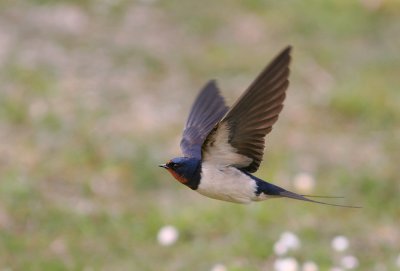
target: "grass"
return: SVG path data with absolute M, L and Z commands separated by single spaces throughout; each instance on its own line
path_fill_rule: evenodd
M 341 2 L 337 1 L 218 1 L 201 3 L 197 1 L 120 1 L 17 1 L 1 3 L 0 20 L 0 224 L 0 269 L 9 270 L 209 270 L 219 262 L 231 270 L 272 270 L 276 258 L 273 246 L 283 231 L 290 231 L 298 235 L 302 248 L 288 253 L 299 262 L 314 261 L 323 271 L 339 265 L 344 254 L 352 254 L 359 259 L 359 270 L 396 270 L 396 260 L 400 252 L 398 163 L 400 107 L 399 48 L 399 3 L 388 0 L 374 6 L 374 1 Z M 361 210 L 333 208 L 286 200 L 277 200 L 244 206 L 207 199 L 182 186 L 156 165 L 180 154 L 179 137 L 191 103 L 200 87 L 210 78 L 216 78 L 230 105 L 269 60 L 288 43 L 294 46 L 291 82 L 285 109 L 268 140 L 265 162 L 257 175 L 294 191 L 293 177 L 300 172 L 309 172 L 317 181 L 314 194 L 343 195 L 346 203 L 364 206 Z M 168 248 L 157 244 L 157 232 L 165 225 L 173 225 L 180 233 L 178 242 Z M 331 248 L 331 239 L 344 234 L 350 241 L 350 249 L 342 255 Z

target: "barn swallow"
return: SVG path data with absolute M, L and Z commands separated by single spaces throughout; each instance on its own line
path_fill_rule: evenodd
M 227 107 L 222 96 L 221 96 L 214 80 L 209 81 L 200 92 L 193 105 L 184 129 L 180 145 L 184 157 L 175 158 L 159 166 L 168 170 L 176 180 L 203 195 L 215 199 L 237 203 L 249 203 L 255 201 L 261 201 L 271 198 L 285 197 L 310 202 L 345 207 L 351 207 L 317 201 L 307 198 L 312 196 L 300 195 L 265 181 L 253 175 L 258 169 L 263 158 L 265 143 L 265 136 L 271 132 L 273 126 L 282 110 L 289 82 L 289 65 L 291 61 L 291 47 L 288 46 L 264 69 L 241 96 L 237 100 L 231 108 Z

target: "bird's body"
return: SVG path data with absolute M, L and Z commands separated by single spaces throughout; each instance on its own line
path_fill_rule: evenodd
M 265 136 L 272 130 L 272 126 L 277 120 L 282 109 L 288 83 L 290 56 L 291 47 L 286 47 L 261 73 L 230 109 L 226 106 L 214 81 L 210 81 L 201 91 L 193 105 L 186 124 L 181 142 L 181 146 L 184 156 L 172 159 L 167 164 L 159 165 L 165 168 L 180 182 L 201 194 L 210 198 L 237 203 L 248 203 L 276 197 L 284 197 L 317 203 L 328 204 L 312 200 L 260 179 L 251 174 L 257 170 L 262 160 L 265 144 Z
M 201 181 L 197 190 L 201 194 L 208 197 L 220 200 L 237 203 L 249 203 L 258 199 L 258 196 L 256 195 L 257 187 L 255 180 L 245 174 L 235 167 L 229 166 L 221 167 L 223 166 L 216 166 L 211 163 L 207 162 L 202 165 Z

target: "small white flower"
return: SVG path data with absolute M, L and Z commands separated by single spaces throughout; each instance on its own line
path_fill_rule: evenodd
M 280 240 L 278 240 L 274 245 L 274 250 L 275 254 L 281 256 L 287 253 L 288 251 L 288 247 Z
M 346 269 L 353 269 L 357 268 L 359 264 L 358 260 L 355 256 L 349 255 L 345 255 L 341 260 L 341 265 Z
M 330 271 L 343 271 L 343 269 L 338 267 L 332 267 L 332 268 L 328 270 Z
M 287 248 L 294 250 L 298 249 L 300 246 L 300 241 L 298 237 L 293 233 L 288 231 L 283 233 L 282 233 L 280 241 L 284 243 L 282 244 L 285 244 Z
M 318 271 L 319 269 L 316 263 L 315 263 L 311 261 L 306 261 L 308 262 L 304 262 L 302 266 L 302 271 Z
M 315 181 L 314 177 L 310 174 L 305 172 L 301 172 L 296 175 L 295 176 L 293 182 L 294 182 L 294 186 L 296 189 L 297 190 L 302 193 L 309 193 L 313 191 L 315 186 Z
M 399 254 L 396 260 L 396 262 L 395 262 L 397 267 L 400 268 L 400 254 Z
M 275 261 L 274 266 L 275 271 L 298 271 L 298 265 L 297 260 L 291 257 L 287 257 L 289 258 L 284 258 L 278 259 Z
M 223 264 L 217 263 L 219 264 L 216 264 L 212 267 L 210 271 L 227 271 L 226 265 L 225 267 Z
M 300 241 L 298 237 L 293 233 L 288 231 L 282 233 L 279 240 L 274 244 L 274 250 L 275 254 L 281 256 L 285 254 L 290 250 L 295 250 L 299 248 L 300 246 Z
M 334 237 L 331 243 L 333 249 L 340 252 L 343 251 L 345 251 L 349 246 L 349 242 L 347 238 L 343 236 L 337 236 L 335 237 Z
M 179 232 L 174 226 L 168 225 L 163 227 L 159 230 L 157 237 L 157 239 L 160 245 L 165 246 L 169 246 L 175 243 L 177 240 L 179 236 Z

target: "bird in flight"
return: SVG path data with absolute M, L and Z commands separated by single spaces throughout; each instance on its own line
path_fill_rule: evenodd
M 214 80 L 209 81 L 200 92 L 193 105 L 184 129 L 180 146 L 184 156 L 175 158 L 159 166 L 168 170 L 176 180 L 203 195 L 215 199 L 237 203 L 249 203 L 255 201 L 261 201 L 271 198 L 283 197 L 316 203 L 345 207 L 353 207 L 326 203 L 310 199 L 306 196 L 295 193 L 265 181 L 253 175 L 258 169 L 262 160 L 265 146 L 265 136 L 270 133 L 282 110 L 288 84 L 291 47 L 288 46 L 263 70 L 247 89 L 237 100 L 231 108 L 227 107 L 218 89 Z

